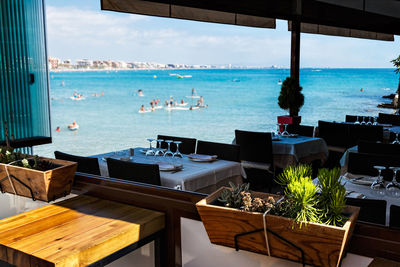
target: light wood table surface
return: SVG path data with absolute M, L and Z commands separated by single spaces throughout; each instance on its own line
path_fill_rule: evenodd
M 115 202 L 82 195 L 57 203 L 49 205 L 14 216 L 0 220 L 0 260 L 4 261 L 17 266 L 86 266 L 92 264 L 102 265 L 103 260 L 111 255 L 117 255 L 120 251 L 156 234 L 163 230 L 165 226 L 165 215 L 162 213 Z

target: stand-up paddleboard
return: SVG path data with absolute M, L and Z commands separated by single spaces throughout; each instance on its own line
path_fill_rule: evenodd
M 158 105 L 153 108 L 155 109 L 162 109 L 164 107 L 162 105 Z
M 169 111 L 172 110 L 189 110 L 189 108 L 187 107 L 183 107 L 175 106 L 173 107 L 166 107 L 165 109 Z
M 71 131 L 75 131 L 79 129 L 79 125 L 77 124 L 73 125 L 75 126 L 69 125 L 68 124 L 68 129 Z
M 183 107 L 188 105 L 187 101 L 186 103 L 181 104 L 183 103 L 180 103 L 176 105 L 182 107 Z
M 186 96 L 186 98 L 199 99 L 200 97 L 201 96 L 194 95 L 192 96 Z
M 153 112 L 149 109 L 147 109 L 144 111 L 139 110 L 138 112 L 140 113 L 144 113 Z

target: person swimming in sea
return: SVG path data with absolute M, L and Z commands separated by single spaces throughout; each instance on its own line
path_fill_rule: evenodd
M 141 105 L 140 110 L 139 108 L 139 112 L 145 112 L 145 108 L 144 105 Z
M 138 96 L 143 97 L 144 96 L 143 91 L 144 90 L 140 89 L 138 91 Z
M 60 130 L 61 130 L 59 126 L 56 128 L 56 132 L 60 132 Z

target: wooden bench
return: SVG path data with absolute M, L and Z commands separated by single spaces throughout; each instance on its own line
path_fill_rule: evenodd
M 160 212 L 149 210 L 98 198 L 82 195 L 61 202 L 49 205 L 8 218 L 0 220 L 0 260 L 4 261 L 17 266 L 103 266 L 141 246 L 153 240 L 156 241 L 155 249 L 160 249 L 160 241 L 165 225 L 165 214 Z M 155 257 L 159 256 L 161 251 L 155 251 Z M 156 258 L 156 264 L 159 265 L 162 260 Z

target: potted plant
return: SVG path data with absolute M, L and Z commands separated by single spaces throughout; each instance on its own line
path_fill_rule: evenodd
M 301 123 L 301 118 L 298 114 L 300 109 L 304 103 L 304 96 L 301 92 L 302 88 L 298 83 L 293 77 L 287 77 L 283 82 L 281 86 L 281 90 L 278 99 L 278 104 L 282 109 L 290 111 L 288 116 L 278 116 L 278 124 L 295 124 L 297 125 Z
M 283 196 L 248 191 L 248 185 L 230 186 L 233 188 L 221 188 L 196 204 L 199 213 L 211 242 L 217 244 L 274 256 L 317 266 L 338 266 L 351 236 L 359 213 L 359 207 L 345 206 L 345 190 L 340 181 L 340 169 L 329 170 L 325 169 L 320 170 L 319 185 L 313 184 L 311 177 L 311 167 L 304 165 L 299 165 L 286 168 L 278 178 L 278 182 L 285 188 L 285 195 Z
M 71 192 L 73 181 L 78 163 L 67 161 L 27 155 L 24 155 L 19 152 L 15 152 L 12 148 L 0 148 L 0 188 L 3 193 L 6 192 L 23 196 L 30 197 L 34 200 L 40 200 L 48 202 L 67 195 Z

